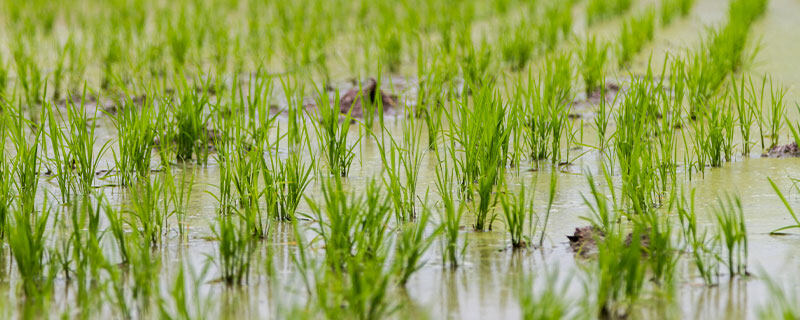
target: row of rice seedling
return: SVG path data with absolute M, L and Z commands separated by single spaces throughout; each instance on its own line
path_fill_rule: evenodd
M 662 25 L 667 25 L 671 23 L 678 14 L 682 17 L 686 17 L 689 13 L 691 9 L 695 2 L 695 0 L 664 0 L 660 2 L 659 12 L 661 13 L 659 15 Z
M 610 1 L 598 0 L 590 0 L 587 5 L 587 11 L 586 15 L 587 19 L 587 24 L 591 25 L 595 23 L 601 22 L 623 14 L 629 10 L 633 4 L 633 0 L 614 0 Z
M 666 158 L 662 159 L 658 147 L 657 137 L 664 135 L 669 135 L 673 128 L 669 127 L 664 130 L 659 130 L 658 123 L 660 97 L 664 94 L 661 82 L 655 83 L 650 73 L 648 76 L 634 79 L 629 90 L 621 103 L 617 112 L 615 122 L 617 126 L 614 134 L 613 149 L 622 179 L 622 189 L 621 193 L 625 203 L 636 213 L 644 213 L 661 203 L 660 198 L 666 191 L 659 188 L 663 186 L 672 184 L 662 184 L 658 182 L 659 177 L 658 170 L 661 166 L 670 167 L 673 155 L 669 150 L 664 154 Z
M 414 220 L 416 216 L 417 192 L 417 182 L 419 178 L 421 162 L 424 155 L 421 146 L 421 128 L 416 127 L 415 120 L 407 120 L 402 122 L 402 141 L 398 143 L 389 132 L 381 132 L 380 137 L 374 136 L 380 152 L 384 171 L 386 175 L 383 179 L 384 185 L 389 192 L 394 209 L 396 220 L 400 222 Z
M 519 88 L 517 93 L 523 101 L 524 129 L 527 145 L 531 150 L 529 156 L 532 160 L 539 160 L 550 159 L 552 163 L 557 164 L 562 160 L 562 140 L 572 132 L 568 132 L 568 116 L 571 105 L 573 72 L 571 64 L 571 56 L 567 54 L 561 54 L 552 57 L 547 60 L 543 69 L 536 78 L 529 74 L 527 88 Z
M 556 1 L 546 3 L 538 23 L 534 23 L 527 20 L 517 22 L 517 24 L 502 32 L 500 51 L 503 59 L 513 71 L 519 71 L 525 68 L 529 61 L 533 59 L 535 55 L 552 52 L 560 41 L 567 39 L 572 35 L 572 1 Z
M 691 105 L 693 110 L 711 102 L 711 98 L 729 74 L 736 72 L 753 57 L 746 50 L 748 45 L 749 31 L 752 23 L 764 13 L 766 6 L 767 0 L 749 1 L 742 1 L 738 0 L 730 3 L 727 23 L 719 27 L 710 29 L 707 35 L 702 41 L 700 47 L 688 56 L 686 71 L 686 80 Z
M 651 8 L 647 8 L 643 14 L 623 21 L 620 32 L 619 47 L 617 48 L 616 57 L 619 65 L 624 66 L 630 63 L 634 55 L 640 52 L 648 42 L 653 40 L 655 28 L 655 10 Z
M 198 298 L 203 276 L 187 278 L 182 264 L 174 284 L 161 283 L 162 258 L 175 222 L 183 240 L 188 199 L 193 183 L 192 163 L 184 163 L 183 176 L 175 174 L 172 159 L 204 165 L 212 154 L 220 173 L 218 184 L 212 183 L 218 208 L 212 227 L 215 253 L 210 256 L 220 281 L 229 286 L 248 285 L 257 268 L 256 253 L 267 246 L 275 222 L 291 219 L 298 251 L 291 254 L 310 301 L 308 316 L 376 318 L 392 316 L 399 306 L 389 295 L 395 286 L 404 286 L 427 261 L 426 252 L 437 241 L 441 244 L 443 265 L 455 267 L 463 263 L 467 242 L 461 227 L 464 212 L 474 212 L 473 230 L 487 231 L 502 217 L 514 248 L 543 246 L 556 196 L 559 164 L 568 165 L 579 126 L 569 119 L 575 76 L 572 52 L 550 52 L 571 30 L 571 1 L 545 7 L 546 22 L 535 28 L 547 55 L 539 73 L 529 72 L 527 85 L 516 85 L 506 98 L 491 75 L 489 44 L 442 44 L 442 50 L 461 51 L 444 58 L 459 61 L 466 88 L 457 101 L 452 79 L 457 74 L 434 63 L 419 86 L 425 89 L 417 110 L 405 110 L 405 114 L 423 114 L 429 137 L 427 145 L 436 159 L 436 188 L 442 201 L 435 207 L 417 194 L 425 157 L 421 121 L 399 118 L 402 137 L 393 137 L 378 106 L 367 104 L 362 128 L 378 147 L 384 170 L 371 179 L 362 195 L 345 182 L 363 138 L 352 139 L 353 115 L 341 114 L 339 98 L 330 99 L 327 88 L 316 92 L 318 115 L 305 112 L 303 88 L 297 79 L 284 78 L 288 116 L 277 121 L 270 108 L 271 84 L 263 73 L 246 81 L 198 80 L 199 89 L 182 75 L 173 83 L 176 89 L 154 88 L 141 105 L 127 96 L 112 118 L 118 134 L 114 158 L 116 173 L 130 203 L 118 210 L 99 196 L 90 199 L 99 162 L 109 145 L 96 140 L 94 120 L 84 109 L 85 93 L 79 106 L 68 100 L 66 119 L 58 119 L 60 107 L 44 98 L 29 98 L 28 105 L 43 104 L 47 110 L 38 127 L 24 120 L 21 101 L 3 119 L 15 151 L 12 161 L 0 160 L 0 192 L 7 191 L 0 199 L 0 240 L 6 232 L 14 259 L 23 273 L 23 290 L 32 295 L 51 291 L 56 273 L 73 279 L 82 315 L 91 315 L 91 283 L 98 280 L 122 317 L 154 315 L 184 317 L 199 316 L 205 303 L 187 303 L 187 284 Z M 633 79 L 616 103 L 605 101 L 604 68 L 609 47 L 589 38 L 582 46 L 580 71 L 588 95 L 600 91 L 602 98 L 594 121 L 599 135 L 603 169 L 619 169 L 621 181 L 620 198 L 615 194 L 610 171 L 604 177 L 611 193 L 611 206 L 589 175 L 593 227 L 602 230 L 597 257 L 590 265 L 598 317 L 627 316 L 650 288 L 669 291 L 675 279 L 676 248 L 669 218 L 656 209 L 670 195 L 677 204 L 684 240 L 705 282 L 712 283 L 723 264 L 731 275 L 747 274 L 747 232 L 739 198 L 722 199 L 715 210 L 718 228 L 710 236 L 698 235 L 694 206 L 676 198 L 676 127 L 683 125 L 682 110 L 684 77 L 658 78 L 651 72 Z M 732 96 L 713 97 L 695 108 L 692 140 L 697 171 L 732 158 L 735 111 L 739 114 L 740 135 L 747 137 L 755 116 L 755 88 L 745 95 L 743 80 Z M 327 21 L 323 15 L 340 12 L 331 5 L 316 2 L 302 8 L 291 4 L 264 5 L 283 13 L 278 34 L 294 65 L 328 75 L 330 35 L 315 35 L 324 29 L 348 28 L 345 23 Z M 225 35 L 215 34 L 193 35 L 191 29 L 206 30 L 204 17 L 182 12 L 176 22 L 159 16 L 158 28 L 167 30 L 164 44 L 175 75 L 202 59 L 204 43 L 218 43 L 218 50 L 226 50 Z M 41 155 L 47 149 L 47 165 L 53 164 L 68 218 L 58 222 L 70 240 L 55 240 L 59 248 L 49 249 L 45 230 L 51 210 L 47 199 L 36 203 Z M 522 151 L 538 170 L 538 160 L 552 161 L 547 205 L 539 214 L 524 187 L 517 193 L 509 190 L 507 166 L 520 167 Z M 567 315 L 570 302 L 556 298 L 567 291 L 548 281 L 541 295 L 530 282 L 519 291 L 524 314 L 534 317 Z M 409 42 L 408 27 L 381 25 L 376 35 L 381 62 L 391 72 L 399 71 Z M 128 48 L 121 33 L 100 44 L 104 52 L 101 88 L 123 87 L 131 80 L 119 74 Z M 764 125 L 775 146 L 784 118 L 783 88 L 771 89 L 773 106 Z M 656 11 L 649 11 L 631 32 L 631 58 L 652 35 Z M 597 21 L 625 12 L 631 1 L 610 5 L 591 0 Z M 532 58 L 509 49 L 512 69 L 523 69 Z M 119 257 L 107 255 L 99 246 L 104 235 L 110 236 Z M 151 153 L 157 145 L 163 172 L 151 175 Z M 684 61 L 674 59 L 661 70 L 682 75 Z M 322 200 L 304 193 L 315 179 L 320 183 Z M 228 64 L 225 52 L 217 52 L 218 75 Z M 391 9 L 365 9 L 378 20 Z M 212 13 L 215 6 L 196 5 L 200 15 Z M 119 258 L 128 271 L 118 271 L 110 261 Z M 101 209 L 109 224 L 107 232 L 100 230 Z M 372 129 L 373 112 L 378 113 L 379 129 Z M 421 16 L 421 24 L 445 23 Z M 616 132 L 608 132 L 610 119 L 616 119 Z M 31 239 L 32 254 L 19 239 Z M 311 212 L 298 211 L 304 199 Z M 632 219 L 632 226 L 623 225 L 621 216 Z M 270 28 L 253 26 L 263 36 Z M 230 62 L 240 74 L 242 62 Z M 306 241 L 306 227 L 316 236 Z M 439 222 L 434 221 L 432 207 L 438 210 Z M 173 297 L 163 297 L 166 285 Z M 319 20 L 301 18 L 310 13 Z

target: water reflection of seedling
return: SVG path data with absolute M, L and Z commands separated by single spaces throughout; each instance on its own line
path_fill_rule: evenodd
M 441 198 L 442 207 L 440 211 L 440 221 L 443 234 L 442 239 L 442 257 L 443 263 L 448 263 L 453 269 L 458 265 L 458 261 L 466 247 L 466 239 L 463 246 L 459 251 L 458 245 L 461 228 L 461 220 L 464 210 L 462 204 L 456 204 L 454 197 L 454 178 L 447 162 L 447 155 L 439 159 L 439 165 L 436 166 L 436 185 L 438 193 Z
M 747 276 L 748 242 L 747 233 L 741 201 L 738 196 L 733 196 L 727 195 L 725 199 L 719 198 L 717 208 L 714 210 L 718 225 L 720 238 L 724 246 L 727 259 L 724 260 L 727 265 L 730 277 L 737 275 Z
M 218 243 L 217 250 L 217 254 L 214 259 L 220 271 L 222 281 L 228 285 L 240 285 L 247 281 L 250 270 L 252 255 L 256 248 L 251 236 L 251 231 L 246 228 L 246 222 L 236 213 L 231 214 L 222 214 L 218 216 L 216 226 L 212 229 Z
M 521 309 L 523 319 L 560 319 L 569 318 L 578 314 L 575 309 L 577 303 L 573 299 L 569 298 L 569 287 L 572 281 L 572 276 L 561 276 L 558 268 L 551 270 L 544 270 L 544 274 L 540 276 L 530 275 L 526 275 L 523 281 L 512 285 L 516 287 L 517 295 Z
M 719 239 L 708 234 L 706 230 L 701 233 L 698 232 L 698 228 L 697 217 L 695 209 L 695 190 L 691 189 L 689 201 L 683 193 L 678 197 L 674 197 L 682 232 L 684 242 L 690 247 L 693 261 L 705 284 L 710 285 L 715 284 L 719 274 L 719 266 L 720 252 Z

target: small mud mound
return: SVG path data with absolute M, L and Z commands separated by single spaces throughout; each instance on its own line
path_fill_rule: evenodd
M 589 92 L 587 92 L 586 100 L 593 101 L 591 102 L 599 103 L 600 99 L 613 99 L 615 95 L 619 92 L 621 88 L 619 84 L 611 82 L 607 82 L 605 85 L 605 88 L 596 89 Z
M 766 153 L 761 155 L 763 157 L 775 158 L 790 157 L 800 157 L 800 149 L 795 141 L 791 143 L 783 145 L 779 145 L 772 148 Z
M 568 117 L 573 120 L 580 119 L 590 119 L 594 117 L 593 109 L 603 101 L 610 103 L 614 100 L 616 95 L 621 89 L 620 85 L 610 82 L 605 84 L 605 88 L 599 89 L 584 93 L 579 94 L 570 102 L 571 106 L 571 112 Z
M 377 81 L 373 78 L 369 78 L 366 82 L 347 91 L 340 99 L 340 112 L 344 114 L 351 112 L 351 116 L 357 118 L 363 117 L 363 100 L 364 100 L 373 105 L 380 103 L 384 110 L 393 108 L 397 106 L 397 96 L 385 93 L 377 87 Z
M 599 230 L 592 226 L 586 226 L 584 227 L 576 228 L 572 236 L 567 235 L 571 249 L 576 253 L 584 257 L 591 256 L 597 252 L 597 242 L 595 241 L 602 239 L 605 235 Z
M 567 235 L 570 247 L 573 252 L 583 257 L 589 257 L 594 256 L 597 252 L 597 243 L 603 240 L 605 236 L 603 232 L 593 226 L 583 226 L 575 229 L 573 235 Z M 644 249 L 648 247 L 650 242 L 648 232 L 643 232 L 640 236 L 639 246 Z M 630 246 L 633 239 L 633 233 L 628 233 L 625 239 L 625 246 Z

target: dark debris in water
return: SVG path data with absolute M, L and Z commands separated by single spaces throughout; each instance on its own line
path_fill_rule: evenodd
M 800 157 L 800 149 L 795 141 L 788 144 L 775 146 L 768 150 L 769 151 L 761 156 L 763 157 L 775 158 L 790 157 Z
M 576 227 L 572 235 L 568 235 L 566 236 L 569 241 L 569 245 L 573 252 L 584 258 L 594 256 L 597 252 L 597 243 L 605 237 L 603 231 L 593 226 Z M 640 236 L 640 240 L 639 244 L 641 248 L 647 248 L 649 245 L 649 236 L 647 232 L 643 232 Z M 633 238 L 633 233 L 628 233 L 625 239 L 625 245 L 627 246 L 631 245 Z
M 570 247 L 573 251 L 581 256 L 586 257 L 593 255 L 597 252 L 597 243 L 596 241 L 604 237 L 603 232 L 593 226 L 583 226 L 575 229 L 573 235 L 566 235 L 569 241 Z
M 363 116 L 363 100 L 365 100 L 371 104 L 376 105 L 380 102 L 381 106 L 384 110 L 393 108 L 397 106 L 397 96 L 386 93 L 377 86 L 377 82 L 374 78 L 370 78 L 360 86 L 356 86 L 347 91 L 340 99 L 340 112 L 344 114 L 351 112 L 351 116 L 358 118 Z

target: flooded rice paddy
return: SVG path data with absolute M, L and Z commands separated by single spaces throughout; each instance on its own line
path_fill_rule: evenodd
M 4 151 L 0 192 L 5 191 L 0 237 L 0 315 L 9 318 L 314 318 L 553 319 L 557 318 L 718 319 L 800 317 L 800 230 L 778 228 L 797 225 L 786 205 L 799 209 L 800 156 L 762 157 L 774 145 L 790 145 L 796 140 L 800 37 L 800 0 L 604 1 L 600 0 L 523 2 L 498 0 L 451 6 L 445 1 L 416 2 L 377 1 L 386 8 L 369 10 L 369 0 L 333 5 L 309 1 L 287 4 L 229 1 L 163 3 L 159 1 L 81 1 L 72 9 L 36 0 L 27 5 L 6 1 L 0 43 Z M 608 46 L 608 61 L 598 64 L 605 91 L 589 89 L 585 40 L 592 37 Z M 567 236 L 588 225 L 600 230 L 586 254 L 572 250 Z M 648 26 L 655 29 L 649 37 L 631 30 L 635 51 L 623 62 L 625 25 Z M 664 22 L 663 7 L 688 2 L 689 10 Z M 349 92 L 362 99 L 357 114 L 335 97 Z M 376 97 L 397 96 L 397 105 L 372 110 Z M 521 233 L 512 237 L 514 204 L 520 204 Z M 115 21 L 101 16 L 120 8 L 120 26 L 101 31 Z M 378 78 L 379 88 L 358 96 L 370 77 Z M 745 52 L 730 65 L 713 69 L 737 50 Z M 121 164 L 123 157 L 144 154 L 138 166 Z M 221 11 L 221 30 L 208 26 Z M 753 91 L 736 96 L 742 80 Z M 381 23 L 390 15 L 403 22 L 387 26 Z M 566 66 L 567 79 L 550 77 Z M 556 34 L 552 44 L 544 48 L 548 31 Z M 746 125 L 752 136 L 745 142 L 740 134 Z M 532 155 L 541 144 L 547 150 L 537 159 Z M 771 114 L 778 96 L 784 109 Z M 339 22 L 327 15 L 348 13 Z M 565 94 L 551 101 L 551 89 Z M 133 173 L 125 183 L 125 167 Z

